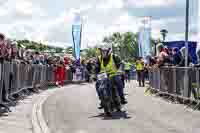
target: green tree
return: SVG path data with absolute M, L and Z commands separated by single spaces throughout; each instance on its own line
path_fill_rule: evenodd
M 26 49 L 31 49 L 38 50 L 38 49 L 37 45 L 33 44 L 30 44 L 26 46 Z
M 38 47 L 39 51 L 43 51 L 47 50 L 47 45 L 41 43 L 37 45 L 39 48 Z
M 70 47 L 66 48 L 65 52 L 68 54 L 73 54 L 73 47 Z
M 121 44 L 123 51 L 122 49 L 123 54 L 122 58 L 129 58 L 127 59 L 131 58 L 135 58 L 138 54 L 138 50 L 139 52 L 138 48 L 137 35 L 131 32 L 127 32 L 123 34 L 123 39 Z
M 81 52 L 83 52 L 85 57 L 83 58 L 87 58 L 85 59 L 96 57 L 96 52 L 97 48 L 95 47 L 91 47 L 87 49 L 85 49 Z
M 113 48 L 113 49 L 115 53 L 120 55 L 122 59 L 130 59 L 135 58 L 138 54 L 138 47 L 137 38 L 137 34 L 135 34 L 131 32 L 122 33 L 116 32 L 117 33 L 113 33 L 111 36 L 105 37 L 104 36 L 103 42 L 107 42 L 106 43 L 112 44 Z
M 55 48 L 56 53 L 62 53 L 63 49 L 64 48 Z
M 104 37 L 103 42 L 106 43 L 112 43 L 112 41 L 110 37 Z
M 24 39 L 26 40 L 17 40 L 18 47 L 25 47 L 27 49 L 31 49 L 42 52 L 47 50 L 50 51 L 55 51 L 59 53 L 60 53 L 64 50 L 61 48 L 60 48 L 49 46 L 46 44 L 44 44 L 40 42 L 31 41 Z

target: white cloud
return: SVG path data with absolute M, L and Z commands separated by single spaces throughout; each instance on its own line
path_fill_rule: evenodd
M 82 7 L 76 8 L 71 8 L 69 12 L 72 14 L 74 14 L 78 13 L 80 13 L 78 14 L 83 13 L 91 9 L 92 7 L 92 5 L 91 4 L 88 4 L 84 5 L 80 6 Z
M 114 8 L 121 9 L 122 8 L 124 4 L 122 0 L 108 0 L 106 1 L 101 2 L 103 3 L 98 4 L 97 8 L 101 10 L 105 10 L 114 9 L 112 8 L 116 9 Z
M 2 16 L 11 15 L 9 14 L 13 9 L 15 4 L 14 3 L 12 0 L 0 0 L 0 18 Z
M 172 18 L 174 17 L 168 18 L 167 18 L 155 20 L 152 20 L 151 24 L 152 30 L 152 37 L 157 39 L 160 38 L 161 38 L 160 31 L 162 29 L 167 29 L 169 33 L 168 34 L 167 38 L 165 39 L 170 40 L 176 39 L 174 40 L 179 40 L 183 38 L 180 34 L 183 34 L 181 32 L 179 35 L 179 33 L 170 32 L 176 29 L 171 29 L 173 28 L 169 26 L 173 26 L 173 27 L 177 25 L 178 27 L 180 23 L 182 23 L 183 19 L 182 17 Z M 181 31 L 182 29 L 184 34 L 184 28 L 180 28 Z
M 8 13 L 6 9 L 2 8 L 0 8 L 0 16 L 3 16 L 7 14 Z
M 69 14 L 68 15 L 65 11 L 63 12 L 62 12 L 55 18 L 50 19 L 46 20 L 39 20 L 35 19 L 35 21 L 25 20 L 27 21 L 16 21 L 16 22 L 9 25 L 8 28 L 9 26 L 8 32 L 9 30 L 9 36 L 11 37 L 20 39 L 27 38 L 31 40 L 40 41 L 50 42 L 55 41 L 59 41 L 57 42 L 64 40 L 68 41 L 69 36 L 68 31 L 70 34 L 71 30 L 72 29 L 69 29 L 72 23 L 73 15 Z M 66 43 L 68 43 L 67 41 Z
M 67 45 L 72 45 L 72 41 L 71 28 L 74 16 L 77 13 L 81 15 L 83 19 L 83 27 L 82 46 L 95 45 L 96 43 L 100 43 L 104 36 L 108 35 L 115 31 L 119 32 L 123 32 L 130 31 L 137 32 L 139 27 L 138 18 L 134 16 L 131 16 L 129 11 L 125 9 L 127 3 L 136 7 L 141 8 L 141 11 L 147 7 L 153 8 L 154 7 L 159 8 L 165 6 L 173 5 L 176 0 L 110 0 L 73 0 L 69 2 L 62 0 L 58 2 L 51 1 L 47 0 L 14 0 L 7 0 L 4 5 L 0 7 L 0 13 L 1 23 L 0 25 L 1 31 L 7 34 L 12 37 L 15 37 L 19 39 L 24 38 L 29 38 L 33 40 L 40 40 L 38 41 L 48 42 L 52 45 L 64 46 Z M 169 23 L 177 23 L 178 19 L 173 17 L 167 19 L 153 20 L 152 23 L 153 30 L 152 33 L 154 37 L 160 37 L 160 29 L 167 27 Z M 169 38 L 175 33 L 169 32 Z
M 141 8 L 150 7 L 159 7 L 168 6 L 172 5 L 176 3 L 176 0 L 128 0 L 128 3 L 133 6 Z
M 29 15 L 33 13 L 32 10 L 33 12 L 33 6 L 31 1 L 25 0 L 17 0 L 16 5 L 16 11 L 20 13 Z
M 66 48 L 71 46 L 73 45 L 69 43 L 57 42 L 48 42 L 47 41 L 48 45 L 56 47 Z
M 114 25 L 117 27 L 115 28 L 119 28 L 119 31 L 128 31 L 137 32 L 139 27 L 138 20 L 138 18 L 133 16 L 131 16 L 126 12 L 124 13 L 122 13 L 119 17 L 114 20 Z
M 45 12 L 41 9 L 39 5 L 33 5 L 32 1 L 30 0 L 16 0 L 15 9 L 17 13 L 24 15 L 28 15 L 30 16 L 34 14 L 38 16 L 46 16 Z

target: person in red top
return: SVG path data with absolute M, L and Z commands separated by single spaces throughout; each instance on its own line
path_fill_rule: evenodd
M 63 61 L 60 61 L 60 71 L 59 75 L 61 75 L 59 77 L 59 81 L 61 86 L 64 86 L 65 72 L 65 65 Z
M 68 57 L 64 57 L 64 64 L 67 65 L 69 64 L 69 58 Z
M 4 35 L 0 33 L 0 59 L 3 60 L 7 59 L 7 58 L 9 55 L 9 51 L 6 45 L 5 36 Z
M 167 59 L 169 55 L 168 54 L 168 49 L 166 48 L 162 47 L 160 52 L 158 56 L 157 62 L 159 66 L 163 64 L 165 59 Z
M 60 60 L 57 65 L 55 73 L 56 77 L 56 83 L 60 88 L 60 86 L 64 86 L 65 72 L 65 67 L 64 62 Z

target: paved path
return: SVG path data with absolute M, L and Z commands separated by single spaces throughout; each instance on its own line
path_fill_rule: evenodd
M 43 106 L 44 116 L 46 120 L 48 125 L 52 131 L 52 133 L 200 133 L 200 112 L 195 112 L 190 109 L 186 109 L 183 105 L 171 104 L 157 97 L 148 96 L 144 96 L 144 88 L 138 88 L 135 82 L 130 82 L 132 83 L 127 85 L 126 90 L 128 97 L 129 104 L 125 107 L 126 112 L 119 114 L 115 114 L 114 118 L 109 120 L 105 120 L 101 115 L 102 112 L 97 109 L 98 102 L 95 90 L 94 85 L 82 84 L 84 85 L 75 85 L 72 87 L 67 87 L 49 97 Z
M 32 121 L 31 123 L 32 117 L 32 113 L 33 105 L 37 102 L 39 97 L 43 97 L 48 96 L 47 94 L 53 90 L 47 90 L 49 91 L 44 91 L 39 94 L 34 94 L 25 98 L 24 100 L 19 101 L 19 102 L 16 107 L 11 107 L 12 112 L 5 114 L 2 116 L 0 116 L 0 133 L 31 133 L 33 132 L 32 125 Z

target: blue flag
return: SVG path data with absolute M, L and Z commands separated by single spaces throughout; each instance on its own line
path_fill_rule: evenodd
M 151 43 L 150 45 L 151 41 L 150 43 L 151 29 L 149 28 L 141 28 L 141 29 L 139 33 L 139 56 L 145 58 L 146 58 L 146 57 L 151 55 Z
M 74 56 L 76 60 L 80 60 L 80 52 L 81 40 L 82 26 L 80 16 L 76 16 L 74 20 L 74 24 L 72 26 L 72 31 L 73 45 L 73 50 Z

